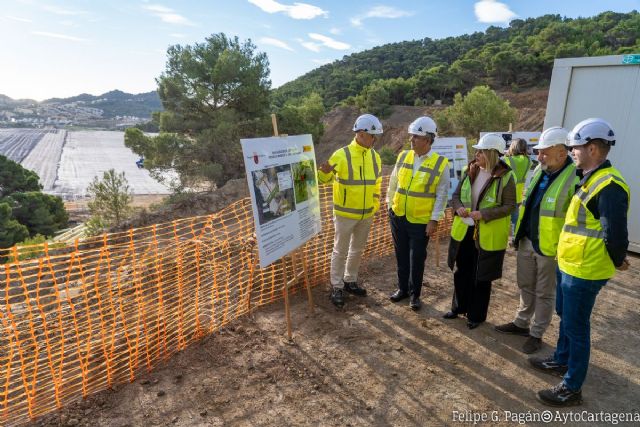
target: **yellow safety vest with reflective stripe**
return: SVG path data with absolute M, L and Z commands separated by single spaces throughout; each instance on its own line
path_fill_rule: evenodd
M 380 199 L 382 175 L 381 160 L 379 154 L 373 149 L 368 149 L 361 146 L 354 139 L 349 145 L 333 153 L 329 160 L 329 164 L 334 166 L 334 171 L 326 174 L 318 169 L 318 178 L 321 183 L 333 182 L 333 206 L 335 215 L 353 219 L 364 219 L 370 217 L 376 213 L 380 205 Z
M 564 224 L 567 210 L 572 197 L 575 191 L 575 187 L 579 181 L 576 172 L 575 164 L 571 162 L 562 171 L 545 191 L 540 203 L 539 218 L 539 248 L 542 254 L 546 256 L 555 256 L 557 251 L 558 240 Z M 539 165 L 534 172 L 534 175 L 528 188 L 523 202 L 519 209 L 519 215 L 514 234 L 517 236 L 525 210 L 526 202 L 531 195 L 532 190 L 536 187 L 543 173 Z
M 599 220 L 594 217 L 587 207 L 588 202 L 610 183 L 614 182 L 622 187 L 630 198 L 629 187 L 618 170 L 612 167 L 608 167 L 596 171 L 579 189 L 572 198 L 559 239 L 557 254 L 559 267 L 561 271 L 572 276 L 588 280 L 600 280 L 609 279 L 615 275 L 615 267 L 606 248 L 602 226 Z
M 530 158 L 526 155 L 516 155 L 514 156 L 505 156 L 504 159 L 506 163 L 510 166 L 515 176 L 516 180 L 516 202 L 521 203 L 523 199 L 524 187 L 526 180 L 527 174 L 531 167 L 532 162 Z
M 396 164 L 396 169 L 398 180 L 398 186 L 392 201 L 392 208 L 396 216 L 406 216 L 407 220 L 412 223 L 427 224 L 431 218 L 436 196 L 436 189 L 444 169 L 448 163 L 448 159 L 435 152 L 424 160 L 415 174 L 413 172 L 415 151 L 411 150 L 400 152 Z
M 497 251 L 506 249 L 508 242 L 510 227 L 510 215 L 489 221 L 479 220 L 477 226 L 479 245 L 482 250 L 489 251 Z M 508 172 L 498 179 L 492 179 L 490 186 L 484 193 L 482 199 L 478 205 L 478 209 L 485 209 L 495 207 L 502 205 L 502 192 L 510 180 L 515 180 L 512 170 Z M 460 200 L 469 213 L 472 207 L 471 186 L 470 180 L 466 168 L 463 172 Z M 461 216 L 455 215 L 451 230 L 451 237 L 457 241 L 462 241 L 466 234 L 469 226 L 463 222 Z

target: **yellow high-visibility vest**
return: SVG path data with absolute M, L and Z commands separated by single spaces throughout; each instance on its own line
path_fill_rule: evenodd
M 486 251 L 492 251 L 505 250 L 507 246 L 508 242 L 510 227 L 510 215 L 489 221 L 480 220 L 478 226 L 478 238 L 480 248 Z M 488 189 L 484 192 L 482 200 L 478 204 L 478 209 L 486 209 L 502 205 L 502 194 L 504 189 L 510 180 L 515 180 L 514 173 L 510 171 L 501 177 L 493 180 Z M 469 213 L 472 207 L 471 186 L 470 179 L 465 168 L 463 172 L 460 200 Z M 457 241 L 462 241 L 466 234 L 469 226 L 463 222 L 460 216 L 455 215 L 451 230 L 451 237 Z
M 608 167 L 596 171 L 579 189 L 572 198 L 559 239 L 557 254 L 559 267 L 561 271 L 572 276 L 588 280 L 600 280 L 609 279 L 615 275 L 615 267 L 606 248 L 602 226 L 599 220 L 594 217 L 587 207 L 588 202 L 610 183 L 614 182 L 622 187 L 630 198 L 630 190 L 626 182 L 618 170 L 612 167 Z
M 334 152 L 328 163 L 333 166 L 334 170 L 328 174 L 318 170 L 319 182 L 324 184 L 333 182 L 333 207 L 335 215 L 353 219 L 363 219 L 368 218 L 375 214 L 379 208 L 380 204 L 382 173 L 381 160 L 379 154 L 373 149 L 368 149 L 358 144 L 354 139 L 349 145 Z
M 546 256 L 555 256 L 557 251 L 558 242 L 565 220 L 567 210 L 579 180 L 576 174 L 576 169 L 575 164 L 571 161 L 562 171 L 545 191 L 540 203 L 539 218 L 539 228 L 538 232 L 539 240 L 539 248 L 542 254 Z M 517 235 L 524 215 L 526 203 L 530 196 L 533 188 L 535 188 L 543 173 L 539 165 L 535 171 L 523 202 L 519 209 L 519 214 L 514 235 Z
M 527 174 L 531 167 L 532 162 L 528 155 L 516 155 L 514 156 L 505 156 L 504 158 L 505 162 L 509 165 L 514 173 L 516 180 L 516 202 L 521 203 L 523 199 L 524 187 L 526 180 Z
M 448 159 L 435 152 L 424 160 L 414 176 L 413 169 L 415 152 L 407 149 L 399 154 L 396 164 L 396 168 L 398 180 L 398 186 L 392 201 L 392 209 L 397 216 L 405 216 L 409 222 L 424 224 L 428 223 L 431 217 L 436 197 L 436 190 L 444 169 L 448 164 Z

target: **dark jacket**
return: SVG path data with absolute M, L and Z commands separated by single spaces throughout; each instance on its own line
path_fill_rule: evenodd
M 491 281 L 502 277 L 502 267 L 505 250 L 497 251 L 484 251 L 479 246 L 479 242 L 475 241 L 478 252 L 478 263 L 477 280 L 486 281 Z M 489 221 L 507 216 L 516 208 L 516 189 L 514 180 L 510 179 L 502 193 L 502 205 L 492 208 L 480 209 L 482 217 L 485 221 Z M 511 170 L 509 166 L 504 162 L 500 160 L 491 172 L 491 177 L 480 192 L 479 200 L 483 199 L 487 190 L 495 180 L 498 180 Z M 460 243 L 450 238 L 450 243 L 448 257 L 448 265 L 453 270 L 455 264 L 459 246 Z M 452 196 L 452 207 L 455 213 L 458 208 L 463 207 L 460 197 L 463 180 L 462 178 Z M 479 172 L 479 167 L 474 160 L 469 163 L 467 170 L 467 174 L 472 184 L 475 180 Z M 477 209 L 474 206 L 472 210 Z

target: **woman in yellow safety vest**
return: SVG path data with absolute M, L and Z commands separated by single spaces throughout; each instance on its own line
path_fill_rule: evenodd
M 500 134 L 486 134 L 480 140 L 478 144 L 473 146 L 477 151 L 475 157 L 464 170 L 462 177 L 452 197 L 452 206 L 455 212 L 451 233 L 448 262 L 450 268 L 457 266 L 454 276 L 454 295 L 451 308 L 443 317 L 448 320 L 456 318 L 461 314 L 466 314 L 468 329 L 474 329 L 486 320 L 490 297 L 492 281 L 501 277 L 503 260 L 508 241 L 510 228 L 510 215 L 516 206 L 515 177 L 509 166 L 499 158 L 504 153 L 506 143 Z
M 516 179 L 516 201 L 518 205 L 523 201 L 524 189 L 527 175 L 530 170 L 533 163 L 528 154 L 528 149 L 526 140 L 519 138 L 512 142 L 504 159 L 505 163 L 512 169 Z M 518 211 L 516 208 L 511 215 L 511 222 L 513 227 L 515 227 L 518 216 Z

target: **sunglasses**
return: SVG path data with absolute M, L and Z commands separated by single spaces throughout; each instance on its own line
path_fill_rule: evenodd
M 569 151 L 573 151 L 575 149 L 580 149 L 585 148 L 591 144 L 591 141 L 590 141 L 586 143 L 586 144 L 574 146 L 569 146 L 567 147 Z

